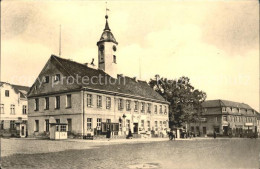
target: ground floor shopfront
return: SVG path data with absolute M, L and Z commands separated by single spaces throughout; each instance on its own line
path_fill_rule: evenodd
M 246 137 L 256 134 L 259 135 L 259 130 L 257 130 L 257 126 L 253 123 L 236 124 L 228 123 L 213 124 L 201 123 L 194 123 L 190 125 L 189 130 L 197 136 L 212 136 L 215 131 L 217 135 L 224 136 Z
M 107 131 L 111 132 L 111 136 L 125 136 L 129 134 L 129 130 L 134 135 L 138 137 L 144 136 L 151 137 L 166 137 L 168 128 L 168 117 L 160 115 L 156 116 L 145 115 L 139 114 L 125 114 L 115 115 L 93 114 L 88 114 L 84 115 L 80 114 L 75 114 L 57 115 L 53 115 L 29 116 L 28 125 L 28 132 L 29 136 L 48 136 L 50 129 L 50 118 L 54 118 L 57 124 L 60 123 L 67 124 L 67 129 L 68 135 L 79 136 L 87 135 L 91 136 L 106 135 Z
M 1 119 L 0 120 L 0 136 L 3 137 L 11 137 L 9 136 L 16 137 L 26 137 L 28 135 L 27 128 L 27 118 L 3 118 Z

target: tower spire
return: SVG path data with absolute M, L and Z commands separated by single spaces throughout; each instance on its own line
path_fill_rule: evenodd
M 109 10 L 107 7 L 107 3 L 106 1 L 106 15 L 105 16 L 106 22 L 104 31 L 111 31 L 108 24 L 108 13 L 107 13 Z

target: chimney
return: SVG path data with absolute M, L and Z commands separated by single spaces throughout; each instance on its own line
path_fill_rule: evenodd
M 136 83 L 137 81 L 137 77 L 133 77 L 133 79 Z

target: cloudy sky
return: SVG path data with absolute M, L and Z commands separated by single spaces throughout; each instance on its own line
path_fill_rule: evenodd
M 116 39 L 119 43 L 117 56 L 118 60 L 119 72 L 132 77 L 139 76 L 139 57 L 141 61 L 141 76 L 142 80 L 148 80 L 156 74 L 172 79 L 182 76 L 188 76 L 194 86 L 206 92 L 209 99 L 224 99 L 247 103 L 259 111 L 259 20 L 258 1 L 213 1 L 190 1 L 108 1 L 109 15 L 109 25 Z M 26 85 L 31 85 L 52 53 L 58 55 L 59 43 L 59 25 L 62 24 L 62 57 L 83 63 L 90 62 L 93 57 L 97 60 L 97 48 L 96 43 L 99 39 L 104 28 L 105 1 L 16 1 L 2 1 L 1 6 L 1 60 L 1 71 L 2 81 Z

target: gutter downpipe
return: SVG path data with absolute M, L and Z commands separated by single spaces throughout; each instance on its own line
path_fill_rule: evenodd
M 85 96 L 84 93 L 85 95 L 84 89 L 83 87 L 83 138 L 84 140 L 85 132 L 85 100 L 84 102 L 85 98 L 84 100 Z

